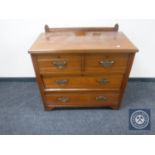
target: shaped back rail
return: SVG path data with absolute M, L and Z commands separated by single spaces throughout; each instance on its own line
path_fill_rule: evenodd
M 117 32 L 119 28 L 119 25 L 117 24 L 115 24 L 114 27 L 78 27 L 72 28 L 74 27 L 68 28 L 51 28 L 47 25 L 46 24 L 44 28 L 46 33 L 51 32 L 74 32 L 81 33 L 95 31 L 101 31 L 105 32 L 103 31 L 108 32 L 108 31 Z

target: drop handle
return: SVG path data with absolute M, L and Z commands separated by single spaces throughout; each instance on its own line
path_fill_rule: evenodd
M 109 80 L 107 79 L 100 79 L 96 81 L 100 84 L 105 84 L 109 83 Z
M 96 101 L 106 101 L 108 99 L 104 96 L 97 96 L 96 99 Z
M 69 84 L 68 83 L 69 81 L 65 79 L 59 79 L 61 80 L 56 80 L 56 84 L 61 85 Z
M 51 63 L 56 67 L 60 69 L 64 68 L 67 64 L 68 63 L 64 60 L 56 60 Z
M 60 97 L 59 96 L 58 101 L 65 103 L 69 101 L 69 98 L 67 97 Z
M 99 62 L 101 66 L 107 68 L 105 67 L 110 67 L 116 62 L 112 60 L 102 60 Z

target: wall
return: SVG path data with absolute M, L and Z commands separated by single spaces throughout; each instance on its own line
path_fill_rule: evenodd
M 44 31 L 43 29 L 45 24 L 49 24 L 51 27 L 84 26 L 112 26 L 116 23 L 119 23 L 120 27 L 120 31 L 123 31 L 129 38 L 139 49 L 139 53 L 137 53 L 132 70 L 130 77 L 155 77 L 155 48 L 154 43 L 155 43 L 154 39 L 155 33 L 155 20 L 101 20 L 95 19 L 97 20 L 91 19 L 86 20 L 74 19 L 70 20 L 60 19 L 56 19 L 54 20 L 0 20 L 0 77 L 34 77 L 34 73 L 30 57 L 27 52 L 33 42 L 36 38 L 40 32 Z

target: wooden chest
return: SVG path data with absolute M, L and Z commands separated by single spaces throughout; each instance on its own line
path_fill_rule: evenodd
M 118 32 L 118 26 L 117 24 L 113 27 L 91 28 L 49 28 L 46 24 L 45 28 L 45 32 L 40 34 L 38 38 L 34 43 L 30 49 L 29 52 L 31 55 L 37 80 L 44 105 L 45 110 L 50 110 L 56 107 L 110 107 L 114 109 L 119 108 L 128 79 L 129 74 L 131 69 L 135 53 L 139 50 L 127 39 L 127 38 L 122 32 Z

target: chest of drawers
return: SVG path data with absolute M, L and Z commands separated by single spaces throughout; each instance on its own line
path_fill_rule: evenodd
M 57 107 L 110 107 L 114 109 L 119 109 L 120 105 L 124 92 L 125 88 L 132 65 L 135 54 L 138 50 L 127 38 L 123 33 L 118 31 L 118 26 L 117 24 L 113 27 L 91 28 L 49 28 L 46 24 L 45 28 L 45 32 L 40 34 L 38 38 L 34 43 L 28 52 L 32 55 L 31 56 L 40 92 L 44 105 L 45 110 L 51 110 Z

